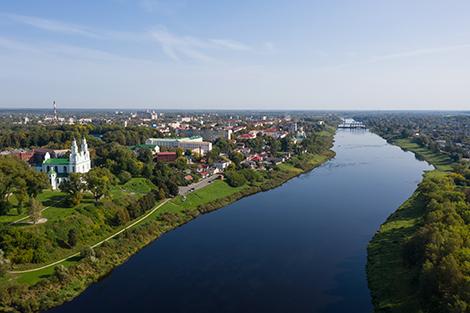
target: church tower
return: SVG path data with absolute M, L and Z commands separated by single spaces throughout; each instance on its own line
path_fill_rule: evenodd
M 74 165 L 79 161 L 78 146 L 76 141 L 74 137 L 72 144 L 71 151 L 70 155 L 69 160 L 72 165 Z
M 82 160 L 85 161 L 89 161 L 90 159 L 90 154 L 89 152 L 87 143 L 85 137 L 82 138 L 81 147 L 81 151 L 83 158 Z

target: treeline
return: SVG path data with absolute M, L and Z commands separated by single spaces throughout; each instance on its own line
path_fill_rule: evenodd
M 94 145 L 98 145 L 100 140 L 105 143 L 115 143 L 128 146 L 140 144 L 144 143 L 147 138 L 152 137 L 157 137 L 161 135 L 157 130 L 146 127 L 126 127 L 115 125 L 52 125 L 48 126 L 38 125 L 33 125 L 29 126 L 23 125 L 10 125 L 0 128 L 0 149 L 29 148 L 37 147 L 64 148 L 69 148 L 69 143 L 75 138 L 80 138 L 84 136 Z
M 411 138 L 414 142 L 435 152 L 443 151 L 448 154 L 453 161 L 458 161 L 463 158 L 470 158 L 470 130 L 468 126 L 470 123 L 470 116 L 466 115 L 447 115 L 435 113 L 386 113 L 376 114 L 368 113 L 366 114 L 358 114 L 355 118 L 363 122 L 374 132 L 386 139 L 392 141 L 396 139 Z M 437 140 L 445 140 L 446 144 L 442 145 L 438 144 Z
M 425 212 L 422 225 L 416 233 L 404 244 L 403 253 L 403 258 L 407 265 L 415 269 L 418 274 L 416 286 L 419 290 L 420 303 L 426 313 L 461 313 L 470 311 L 470 205 L 470 170 L 461 168 L 459 172 L 435 177 L 426 177 L 420 185 L 418 189 L 420 200 L 424 202 Z

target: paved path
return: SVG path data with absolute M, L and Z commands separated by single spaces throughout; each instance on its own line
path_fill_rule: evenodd
M 188 194 L 192 192 L 205 187 L 211 183 L 215 180 L 219 179 L 223 175 L 219 174 L 216 174 L 200 180 L 199 182 L 191 184 L 187 186 L 180 186 L 179 189 L 179 195 L 183 196 Z
M 137 220 L 128 225 L 119 231 L 110 236 L 103 240 L 91 246 L 92 249 L 99 246 L 105 242 L 115 237 L 125 231 L 141 222 L 147 218 L 151 215 L 158 209 L 169 201 L 171 199 L 166 199 L 155 207 L 149 212 Z M 69 259 L 80 255 L 80 251 L 69 256 L 55 262 L 36 268 L 24 270 L 14 271 L 9 271 L 9 273 L 16 274 L 26 273 L 31 272 L 37 271 L 54 266 L 65 261 Z
M 30 215 L 28 215 L 26 216 L 21 218 L 10 223 L 11 224 L 15 224 L 20 222 L 26 219 L 30 218 Z M 53 204 L 50 205 L 46 207 L 41 210 L 41 213 L 45 211 L 47 209 L 51 207 L 55 204 L 59 203 L 59 202 L 63 200 L 56 200 L 58 201 L 54 201 Z

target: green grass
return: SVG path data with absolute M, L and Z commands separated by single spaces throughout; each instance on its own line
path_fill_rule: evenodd
M 436 167 L 438 169 L 444 171 L 452 171 L 452 161 L 445 153 L 434 152 L 427 148 L 421 146 L 416 143 L 412 142 L 412 140 L 408 138 L 404 139 L 397 139 L 392 142 L 397 145 L 403 149 L 415 153 L 417 157 L 425 160 Z
M 122 187 L 126 192 L 135 193 L 145 194 L 156 188 L 154 184 L 147 179 L 145 178 L 132 178 L 132 179 L 125 183 Z
M 407 239 L 413 235 L 421 225 L 424 214 L 424 204 L 419 196 L 419 192 L 415 191 L 413 195 L 401 205 L 399 209 L 390 216 L 382 226 L 370 242 L 368 246 L 368 254 L 367 275 L 375 309 L 375 312 L 400 313 L 418 313 L 420 309 L 419 304 L 417 300 L 415 279 L 418 273 L 406 266 L 403 261 L 402 254 L 402 248 Z M 425 174 L 426 177 L 446 175 L 443 171 L 435 170 Z
M 53 266 L 37 271 L 20 274 L 16 276 L 16 280 L 17 282 L 22 284 L 33 285 L 40 281 L 41 279 L 46 278 L 50 276 L 54 273 L 55 266 Z M 81 257 L 75 257 L 60 263 L 60 264 L 66 267 L 70 266 L 75 265 L 79 262 L 80 258 Z
M 45 190 L 37 196 L 38 198 L 46 209 L 43 213 L 43 217 L 44 217 L 51 221 L 63 218 L 68 216 L 78 209 L 90 204 L 94 204 L 94 200 L 90 194 L 85 194 L 80 205 L 73 207 L 69 207 L 66 203 L 66 193 L 65 193 L 59 191 Z M 113 186 L 110 192 L 110 196 L 114 201 L 130 195 L 144 195 L 156 187 L 147 178 L 133 178 L 126 183 L 122 185 Z M 16 207 L 12 207 L 7 215 L 0 216 L 0 223 L 10 223 L 27 216 L 28 208 L 26 207 L 22 209 L 23 213 L 19 215 Z M 12 197 L 11 201 L 13 206 L 17 204 L 15 197 Z
M 402 245 L 404 241 L 416 231 L 423 214 L 423 205 L 419 200 L 417 196 L 413 195 L 393 214 L 388 219 L 381 227 L 368 246 L 368 263 L 367 268 L 369 284 L 371 291 L 376 312 L 413 313 L 417 313 L 419 308 L 417 301 L 416 290 L 413 286 L 413 278 L 417 275 L 403 263 L 402 256 Z
M 292 164 L 287 163 L 283 163 L 278 165 L 277 165 L 279 169 L 283 171 L 297 173 L 299 174 L 303 172 L 303 170 L 292 165 Z
M 168 212 L 176 213 L 186 209 L 195 209 L 200 205 L 208 203 L 212 201 L 226 197 L 244 189 L 248 186 L 234 187 L 229 186 L 225 181 L 217 180 L 212 183 L 204 188 L 198 190 L 187 195 L 185 199 L 183 197 L 179 196 L 172 200 L 166 204 L 155 213 L 160 214 Z

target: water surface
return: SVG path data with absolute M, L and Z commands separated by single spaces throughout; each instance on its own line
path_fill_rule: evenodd
M 333 313 L 372 312 L 372 307 L 365 272 L 367 243 L 381 224 L 414 190 L 424 170 L 432 169 L 427 163 L 416 160 L 413 155 L 388 144 L 381 138 L 366 131 L 338 130 L 335 140 L 336 157 L 319 168 L 292 180 L 278 188 L 248 197 L 213 213 L 207 214 L 165 235 L 138 253 L 104 279 L 88 288 L 80 297 L 50 312 L 190 312 L 194 313 L 247 312 L 323 312 Z

